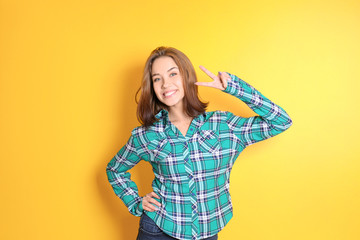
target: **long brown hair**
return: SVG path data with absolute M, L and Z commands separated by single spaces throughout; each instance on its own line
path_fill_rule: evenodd
M 208 103 L 201 102 L 198 96 L 198 86 L 194 84 L 197 80 L 196 74 L 193 65 L 185 54 L 174 48 L 161 46 L 152 51 L 145 64 L 141 86 L 138 90 L 135 97 L 135 99 L 141 90 L 141 93 L 137 108 L 137 117 L 140 123 L 146 127 L 148 127 L 156 121 L 155 115 L 162 109 L 168 110 L 168 107 L 159 101 L 156 96 L 153 87 L 153 82 L 151 77 L 152 65 L 155 59 L 163 56 L 167 56 L 172 58 L 178 67 L 181 76 L 183 80 L 184 90 L 185 94 L 184 99 L 184 112 L 191 117 L 195 117 L 205 112 Z

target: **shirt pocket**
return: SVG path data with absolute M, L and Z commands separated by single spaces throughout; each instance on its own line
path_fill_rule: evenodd
M 199 133 L 198 141 L 200 148 L 201 149 L 203 153 L 208 153 L 212 154 L 218 152 L 220 149 L 219 135 L 213 130 L 200 130 Z
M 172 184 L 180 184 L 181 182 L 182 176 L 186 173 L 184 165 L 181 157 L 177 157 L 175 152 L 175 148 L 174 144 L 171 144 L 167 138 L 164 139 L 151 141 L 148 145 L 148 148 L 151 153 L 151 160 L 156 179 L 157 178 L 163 183 L 168 182 Z
M 159 140 L 154 140 L 148 143 L 148 149 L 151 153 L 151 160 L 154 161 L 159 161 L 163 159 L 167 158 L 168 155 L 171 154 L 172 148 L 171 150 L 171 146 L 166 138 Z
M 219 140 L 219 136 L 217 132 L 213 130 L 200 130 L 198 135 L 196 144 L 200 153 L 195 152 L 193 158 L 197 161 L 201 162 L 202 171 L 205 171 L 209 173 L 215 173 L 214 171 L 221 168 L 222 164 L 222 158 L 221 145 Z

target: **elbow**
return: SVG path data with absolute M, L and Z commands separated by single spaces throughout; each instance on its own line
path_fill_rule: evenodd
M 106 166 L 105 170 L 107 175 L 111 175 L 114 171 L 115 173 L 114 164 L 113 158 Z
M 109 163 L 106 167 L 105 171 L 108 178 L 113 174 L 111 174 L 112 170 L 111 172 L 111 166 L 110 168 Z
M 289 117 L 287 122 L 285 124 L 285 130 L 291 127 L 293 123 L 292 119 Z
M 290 117 L 285 120 L 287 121 L 281 121 L 281 124 L 280 122 L 276 124 L 272 124 L 272 127 L 274 131 L 275 131 L 277 135 L 278 134 L 285 131 L 291 127 L 293 123 L 291 118 Z
M 282 128 L 278 129 L 284 131 L 288 129 L 292 126 L 293 122 L 291 118 L 289 116 L 284 123 L 283 121 L 282 125 L 281 123 L 281 127 Z

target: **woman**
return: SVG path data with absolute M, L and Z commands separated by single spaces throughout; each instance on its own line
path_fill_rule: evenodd
M 192 240 L 205 239 L 212 240 L 217 239 L 217 234 L 228 222 L 232 217 L 233 213 L 229 187 L 230 171 L 239 154 L 248 146 L 254 143 L 274 136 L 286 130 L 292 125 L 292 121 L 285 111 L 264 96 L 254 88 L 236 76 L 225 72 L 219 72 L 217 76 L 200 65 L 200 69 L 214 80 L 210 82 L 197 82 L 195 71 L 189 59 L 177 49 L 165 47 L 159 47 L 152 52 L 145 65 L 137 114 L 142 126 L 135 128 L 126 144 L 114 157 L 107 166 L 108 179 L 116 193 L 122 200 L 134 216 L 141 216 L 137 240 L 164 239 L 179 239 Z M 205 112 L 207 104 L 200 101 L 198 97 L 197 85 L 216 88 L 239 98 L 260 116 L 246 118 L 240 117 L 228 112 L 223 111 Z M 137 186 L 130 178 L 128 171 L 142 159 L 149 162 L 152 166 L 155 177 L 152 183 L 153 191 L 142 197 L 139 196 Z

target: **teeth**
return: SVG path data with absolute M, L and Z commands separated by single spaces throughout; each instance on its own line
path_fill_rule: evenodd
M 175 90 L 164 94 L 164 96 L 168 96 L 172 95 L 175 91 Z

